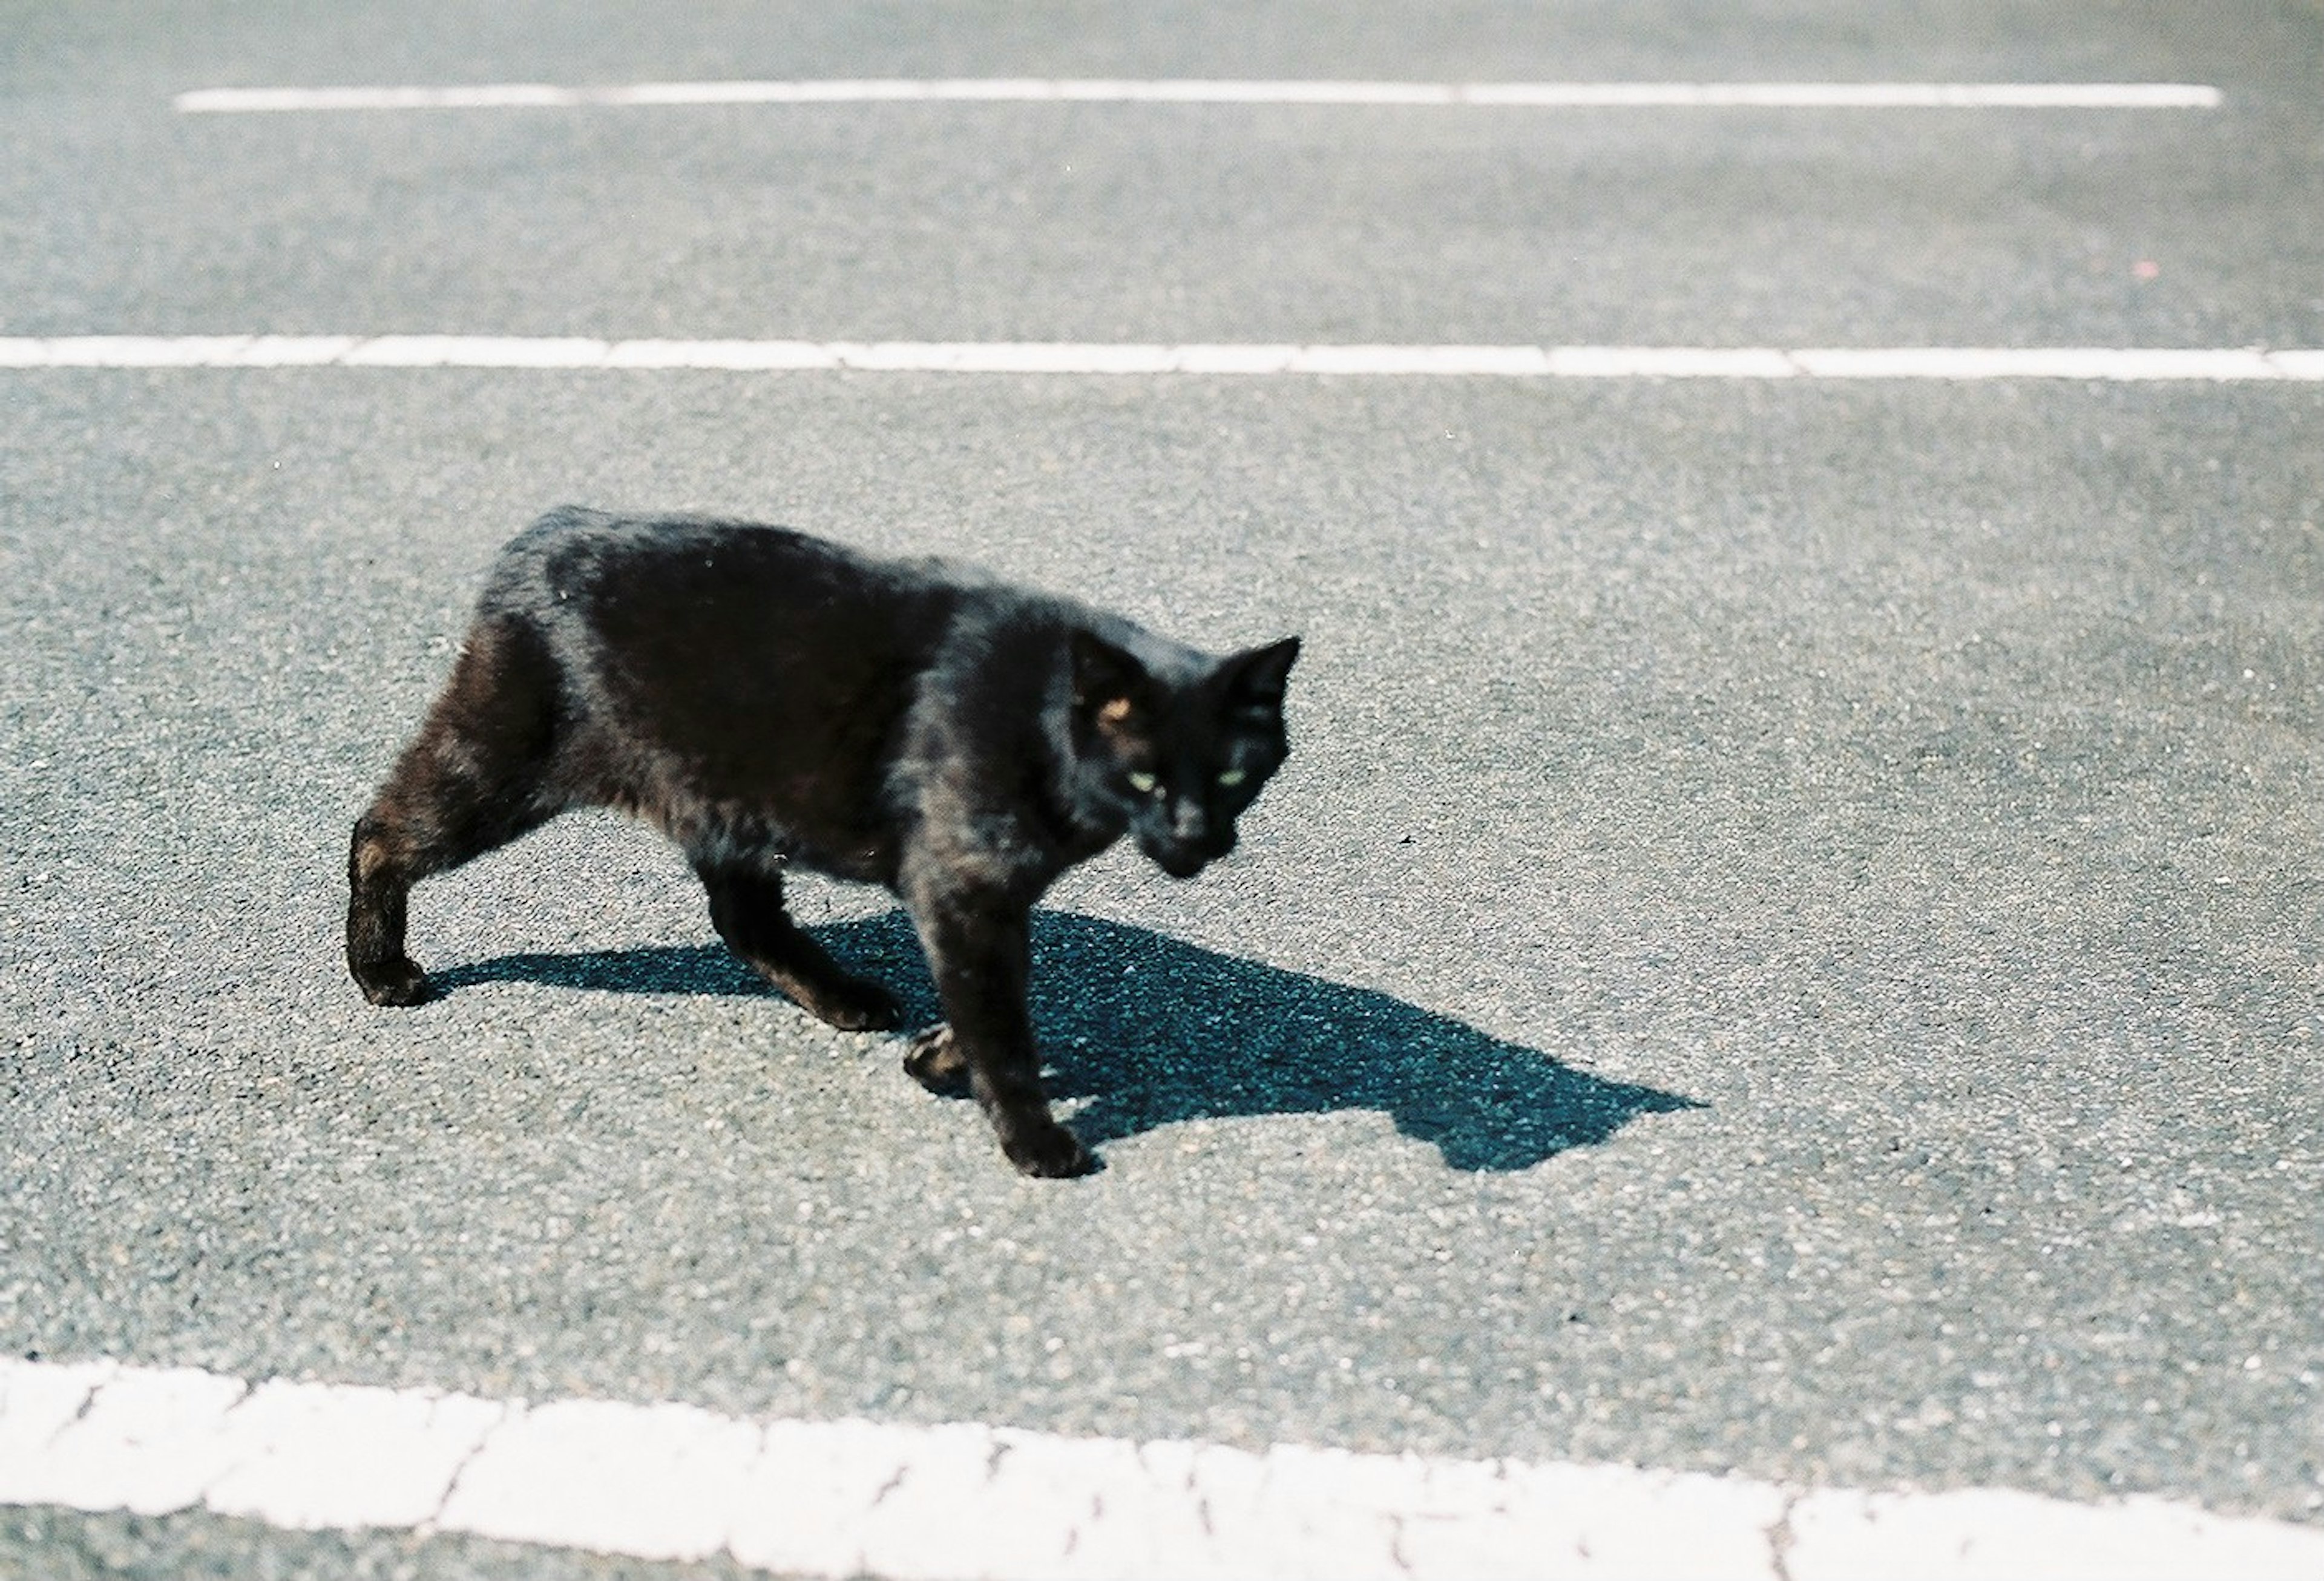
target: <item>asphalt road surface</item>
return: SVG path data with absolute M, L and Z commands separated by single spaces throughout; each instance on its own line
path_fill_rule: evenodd
M 720 1412 L 1729 1472 L 1796 1486 L 2163 1494 L 2219 1512 L 2324 1524 L 2324 384 L 731 373 L 331 368 L 0 370 L 0 1340 L 5 1354 L 520 1397 L 684 1402 Z M 1370 6 L 290 5 L 0 5 L 0 336 L 397 333 L 831 340 L 1803 345 L 2324 347 L 2324 13 L 2314 5 Z M 658 838 L 608 816 L 571 819 L 416 893 L 413 946 L 448 992 L 406 1013 L 364 1005 L 338 960 L 346 830 L 445 672 L 481 566 L 508 533 L 564 501 L 760 516 L 886 551 L 956 554 L 1216 648 L 1301 632 L 1290 758 L 1230 862 L 1184 886 L 1117 850 L 1058 886 L 1037 935 L 1036 1018 L 1102 1174 L 1061 1185 L 1011 1175 L 976 1113 L 905 1080 L 896 1037 L 835 1034 L 769 994 L 715 945 L 691 876 Z M 2213 110 L 1515 110 L 981 104 L 189 115 L 172 95 L 229 86 L 981 77 L 2209 83 Z M 711 1575 L 449 1535 L 279 1532 L 250 1521 L 23 1508 L 0 1512 L 0 1574 Z M 933 1015 L 916 947 L 883 896 L 802 882 L 798 915 Z

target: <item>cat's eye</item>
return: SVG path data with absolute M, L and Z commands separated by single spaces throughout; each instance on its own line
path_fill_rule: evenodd
M 1216 783 L 1222 787 L 1231 787 L 1242 784 L 1247 777 L 1247 772 L 1240 768 L 1231 768 L 1222 772 L 1217 776 Z
M 1132 788 L 1141 793 L 1153 793 L 1158 788 L 1158 781 L 1155 775 L 1142 771 L 1130 771 L 1125 777 Z

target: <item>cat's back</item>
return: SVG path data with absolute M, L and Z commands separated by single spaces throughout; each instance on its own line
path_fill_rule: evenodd
M 706 797 L 778 796 L 788 823 L 802 832 L 843 823 L 853 809 L 872 802 L 904 716 L 954 633 L 982 606 L 978 576 L 939 561 L 887 561 L 783 527 L 697 516 L 627 516 L 567 506 L 546 515 L 504 547 L 487 581 L 479 617 L 516 621 L 537 634 L 554 658 L 565 704 L 591 761 L 656 764 L 650 776 L 621 768 L 612 778 L 683 782 Z
M 493 565 L 485 591 L 486 607 L 553 616 L 558 610 L 586 614 L 705 612 L 743 602 L 761 610 L 785 606 L 869 608 L 949 598 L 981 580 L 973 571 L 935 560 L 880 560 L 836 543 L 779 526 L 701 515 L 627 515 L 567 505 L 544 515 L 505 545 Z
M 888 560 L 783 527 L 698 515 L 626 515 L 567 506 L 544 516 L 504 546 L 488 575 L 479 613 L 512 616 L 540 628 L 567 663 L 620 653 L 625 667 L 779 660 L 787 651 L 803 659 L 855 657 L 890 665 L 925 657 L 963 602 L 976 602 L 985 580 L 972 569 L 936 560 Z

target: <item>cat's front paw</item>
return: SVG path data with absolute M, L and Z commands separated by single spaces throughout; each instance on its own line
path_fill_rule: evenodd
M 367 1000 L 374 1006 L 404 1007 L 419 1005 L 429 997 L 429 987 L 424 970 L 407 958 L 400 956 L 387 961 L 365 964 L 355 969 L 354 976 Z
M 965 1058 L 959 1049 L 948 1024 L 939 1024 L 916 1035 L 903 1058 L 904 1069 L 917 1082 L 931 1092 L 943 1097 L 964 1096 L 968 1090 L 968 1069 Z
M 1038 1178 L 1072 1178 L 1088 1174 L 1100 1168 L 1098 1161 L 1069 1129 L 1052 1121 L 1039 1126 L 1027 1126 L 1002 1139 L 1003 1153 L 1020 1172 Z

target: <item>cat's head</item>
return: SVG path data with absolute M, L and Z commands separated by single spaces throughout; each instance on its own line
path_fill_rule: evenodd
M 1159 675 L 1128 652 L 1084 630 L 1072 636 L 1075 739 L 1084 768 L 1084 791 L 1120 813 L 1141 850 L 1172 877 L 1188 878 L 1234 849 L 1237 821 L 1288 752 L 1282 710 L 1288 673 L 1300 649 L 1297 637 L 1216 659 L 1194 660 Z

